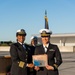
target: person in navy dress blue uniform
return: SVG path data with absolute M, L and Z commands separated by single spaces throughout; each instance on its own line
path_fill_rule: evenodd
M 32 36 L 30 40 L 31 40 L 31 43 L 30 43 L 32 55 L 34 55 L 35 47 L 37 46 L 38 42 L 38 37 L 36 36 Z
M 38 41 L 38 37 L 37 36 L 33 36 L 29 39 L 31 40 L 30 46 L 31 44 L 31 53 L 33 57 L 35 50 L 36 45 L 37 47 Z M 34 67 L 30 69 L 30 75 L 36 75 L 36 69 L 35 71 Z M 33 60 L 32 59 L 32 61 L 33 61 Z
M 10 74 L 11 72 L 11 75 L 29 75 L 29 69 L 33 67 L 34 65 L 32 63 L 32 59 L 31 54 L 30 50 L 31 52 L 30 46 L 28 44 L 24 43 L 26 37 L 26 33 L 24 29 L 21 29 L 16 32 L 16 36 L 17 42 L 12 44 L 10 48 L 10 52 L 12 63 L 11 70 Z
M 53 33 L 48 29 L 41 29 L 40 32 L 41 36 L 42 44 L 36 47 L 35 50 L 35 55 L 37 55 L 46 54 L 48 58 L 47 62 L 48 60 L 48 65 L 47 65 L 43 67 L 35 66 L 35 71 L 36 69 L 37 73 L 36 75 L 59 75 L 58 68 L 61 64 L 62 62 L 62 57 L 59 49 L 57 45 L 53 44 L 50 43 L 50 37 L 52 36 L 49 36 Z

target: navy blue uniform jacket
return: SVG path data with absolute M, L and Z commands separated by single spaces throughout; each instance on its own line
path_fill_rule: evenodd
M 48 55 L 48 58 L 47 62 L 48 60 L 48 65 L 50 65 L 54 67 L 54 70 L 48 70 L 44 67 L 40 67 L 40 69 L 41 70 L 37 71 L 37 75 L 59 75 L 58 70 L 58 68 L 62 62 L 62 59 L 61 54 L 58 47 L 56 46 L 58 45 L 49 44 L 49 45 L 48 49 L 46 53 L 45 52 L 43 45 L 37 46 L 35 50 L 35 55 L 46 54 Z
M 21 44 L 17 42 L 17 43 L 12 44 L 10 48 L 10 53 L 12 61 L 11 71 L 11 75 L 29 75 L 27 74 L 28 72 L 27 63 L 31 63 L 32 61 L 31 52 L 30 51 L 30 47 L 29 46 L 25 44 L 26 49 L 25 50 Z M 19 63 L 22 61 L 23 62 L 22 65 L 24 62 L 24 66 L 23 67 L 19 67 Z

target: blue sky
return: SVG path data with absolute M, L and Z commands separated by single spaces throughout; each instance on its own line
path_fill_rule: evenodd
M 39 34 L 39 30 L 43 28 L 44 28 L 45 22 L 44 18 L 45 14 L 45 10 L 47 10 L 47 14 L 49 26 L 49 28 L 52 32 L 53 33 L 75 33 L 75 0 L 0 0 L 0 41 L 16 41 L 16 35 L 15 35 L 17 30 L 20 29 L 25 29 L 27 33 L 26 40 L 25 42 L 28 43 L 30 43 L 30 39 L 33 34 Z

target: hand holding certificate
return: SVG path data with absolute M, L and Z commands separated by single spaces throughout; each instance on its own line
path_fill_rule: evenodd
M 45 54 L 41 55 L 34 55 L 32 56 L 33 60 L 33 64 L 36 66 L 43 67 L 47 65 L 47 55 Z

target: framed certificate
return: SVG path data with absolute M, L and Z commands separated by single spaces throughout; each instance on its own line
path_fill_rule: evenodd
M 47 55 L 45 54 L 41 55 L 34 55 L 32 56 L 33 60 L 33 64 L 36 66 L 42 67 L 46 66 L 48 62 L 47 61 Z

